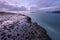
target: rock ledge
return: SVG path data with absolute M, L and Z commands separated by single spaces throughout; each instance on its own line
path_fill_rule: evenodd
M 47 34 L 47 33 L 44 28 L 43 28 L 36 23 L 32 23 L 31 20 L 31 18 L 25 15 L 21 14 L 18 14 L 14 13 L 16 14 L 12 13 L 4 12 L 0 12 L 0 40 L 51 40 L 51 39 Z

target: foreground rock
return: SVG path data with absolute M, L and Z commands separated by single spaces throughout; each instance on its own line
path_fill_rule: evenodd
M 32 23 L 30 18 L 27 16 L 20 14 L 10 13 L 4 12 L 0 12 L 0 40 L 51 40 L 47 34 L 48 33 L 44 30 L 46 29 L 44 29 L 36 23 Z

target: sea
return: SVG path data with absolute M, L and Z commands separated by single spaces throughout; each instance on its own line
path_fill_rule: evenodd
M 32 21 L 33 22 L 39 23 L 37 24 L 44 28 L 47 32 L 47 33 L 50 37 L 52 40 L 60 40 L 60 14 L 58 13 L 46 12 L 33 12 L 25 14 L 26 15 L 30 17 L 31 17 Z

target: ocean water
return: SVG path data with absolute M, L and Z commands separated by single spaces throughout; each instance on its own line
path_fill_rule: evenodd
M 26 15 L 30 17 L 31 17 L 33 22 L 36 22 L 41 26 L 46 29 L 47 33 L 52 39 L 53 40 L 60 40 L 60 14 L 58 13 L 53 13 L 41 12 L 37 12 L 33 13 L 24 14 Z

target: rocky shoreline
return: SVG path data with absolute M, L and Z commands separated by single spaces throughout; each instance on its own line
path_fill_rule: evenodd
M 31 18 L 25 15 L 16 13 L 2 12 L 0 12 L 0 40 L 51 40 L 51 39 L 48 35 L 46 31 L 46 30 L 36 23 L 31 22 Z

